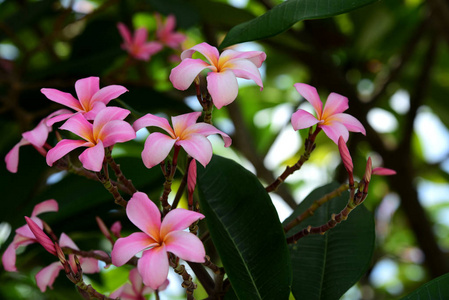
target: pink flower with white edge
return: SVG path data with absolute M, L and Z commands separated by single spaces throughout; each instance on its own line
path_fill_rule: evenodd
M 168 15 L 164 24 L 160 15 L 156 13 L 155 16 L 157 24 L 157 28 L 156 35 L 157 39 L 162 43 L 173 49 L 179 48 L 182 42 L 186 39 L 185 35 L 175 31 L 176 23 L 176 19 L 174 15 Z
M 162 286 L 167 279 L 169 268 L 168 251 L 182 259 L 188 261 L 201 263 L 205 262 L 205 249 L 200 239 L 195 235 L 184 230 L 197 220 L 205 218 L 202 214 L 195 212 L 179 208 L 170 211 L 161 222 L 161 213 L 155 204 L 150 200 L 146 194 L 137 191 L 129 201 L 126 208 L 127 215 L 131 222 L 144 232 L 133 233 L 127 237 L 118 239 L 115 244 L 111 253 L 112 263 L 117 266 L 121 266 L 128 262 L 134 255 L 142 251 L 142 256 L 138 261 L 137 266 L 139 274 L 142 276 L 144 284 L 155 290 Z
M 128 110 L 116 107 L 106 107 L 97 114 L 92 124 L 81 114 L 75 115 L 65 122 L 60 128 L 72 132 L 85 140 L 74 140 L 64 139 L 59 142 L 55 147 L 48 151 L 46 159 L 49 166 L 51 166 L 58 160 L 68 153 L 77 148 L 82 147 L 88 147 L 78 156 L 84 168 L 96 172 L 101 171 L 105 153 L 104 148 L 109 147 L 117 143 L 125 142 L 134 139 L 136 136 L 135 132 L 129 123 L 123 121 L 130 113 Z
M 291 118 L 291 122 L 294 129 L 297 130 L 311 127 L 316 124 L 323 130 L 328 137 L 338 145 L 338 139 L 341 135 L 346 143 L 349 136 L 349 131 L 354 132 L 360 132 L 366 136 L 366 133 L 364 127 L 357 119 L 350 115 L 342 112 L 348 109 L 348 99 L 345 97 L 336 93 L 331 93 L 328 97 L 323 110 L 323 104 L 321 101 L 316 88 L 306 84 L 301 83 L 297 83 L 294 85 L 299 94 L 300 94 L 312 105 L 317 115 L 316 117 L 304 110 L 300 109 L 294 113 Z
M 13 241 L 6 249 L 2 256 L 2 260 L 3 266 L 6 271 L 13 272 L 18 271 L 15 265 L 16 261 L 16 251 L 19 247 L 28 245 L 37 242 L 36 238 L 27 223 L 25 225 L 17 229 Z M 58 211 L 58 203 L 54 199 L 50 199 L 42 202 L 36 205 L 32 211 L 31 218 L 37 225 L 41 230 L 43 227 L 43 222 L 37 216 L 43 213 L 48 212 L 54 212 Z
M 128 91 L 125 87 L 118 85 L 110 85 L 99 89 L 99 77 L 87 77 L 76 81 L 75 88 L 78 100 L 69 93 L 63 92 L 56 89 L 46 88 L 41 89 L 41 92 L 50 100 L 68 107 L 84 115 L 89 120 L 93 120 L 98 112 L 102 110 L 111 100 L 115 99 L 124 93 Z M 65 120 L 74 115 L 75 113 L 70 112 L 58 116 L 47 121 L 48 126 L 60 121 Z
M 26 145 L 31 145 L 40 153 L 46 157 L 47 151 L 44 147 L 46 143 L 49 133 L 52 131 L 52 127 L 47 125 L 47 121 L 52 118 L 56 116 L 66 114 L 71 112 L 65 109 L 61 109 L 52 113 L 48 116 L 40 121 L 38 125 L 33 129 L 29 131 L 22 133 L 22 138 L 8 153 L 5 157 L 5 161 L 7 170 L 12 173 L 16 173 L 18 169 L 19 157 L 19 147 Z
M 144 297 L 149 294 L 154 293 L 154 290 L 147 286 L 143 285 L 143 280 L 136 268 L 130 271 L 129 275 L 129 279 L 130 283 L 126 283 L 117 290 L 115 292 L 111 293 L 110 298 L 115 298 L 119 297 L 122 300 L 143 300 L 148 298 Z M 158 288 L 159 291 L 165 290 L 168 285 L 170 281 L 166 280 L 163 285 Z
M 166 131 L 169 135 L 157 132 L 151 133 L 146 140 L 142 154 L 142 159 L 146 167 L 150 168 L 162 162 L 167 157 L 174 145 L 180 146 L 192 157 L 201 163 L 205 167 L 210 161 L 212 157 L 212 146 L 210 142 L 206 137 L 212 134 L 220 134 L 225 142 L 225 147 L 229 147 L 232 142 L 231 138 L 226 134 L 211 125 L 202 122 L 196 123 L 197 119 L 201 116 L 201 112 L 194 112 L 172 117 L 173 129 L 165 118 L 160 117 L 150 114 L 145 115 L 134 122 L 133 127 L 137 131 L 143 127 L 152 126 L 158 127 Z
M 121 46 L 123 50 L 127 51 L 130 55 L 136 59 L 145 61 L 149 60 L 151 56 L 162 50 L 163 46 L 159 43 L 154 41 L 150 42 L 147 42 L 148 32 L 146 28 L 140 28 L 135 31 L 133 36 L 128 28 L 122 23 L 118 23 L 117 27 L 124 41 L 124 42 Z
M 216 48 L 206 43 L 202 43 L 182 52 L 181 56 L 182 62 L 172 70 L 169 78 L 175 88 L 179 90 L 185 90 L 189 87 L 200 72 L 206 69 L 212 71 L 207 74 L 207 89 L 211 96 L 214 104 L 218 109 L 231 103 L 236 99 L 238 92 L 238 88 L 237 77 L 252 80 L 263 89 L 262 79 L 258 69 L 266 58 L 266 53 L 259 51 L 255 51 L 243 52 L 227 49 L 220 55 Z M 193 52 L 198 52 L 204 56 L 208 62 L 206 62 L 201 59 L 192 59 Z
M 60 261 L 57 261 L 40 270 L 35 277 L 37 285 L 41 291 L 41 292 L 45 292 L 48 287 L 52 289 L 55 280 L 59 274 L 61 270 L 64 270 L 64 268 Z M 90 274 L 97 273 L 100 271 L 97 259 L 86 257 L 77 256 L 83 273 Z M 70 248 L 75 250 L 79 250 L 75 243 L 64 233 L 62 233 L 59 240 L 59 245 L 61 248 L 64 247 Z M 70 253 L 68 261 L 73 272 L 76 274 L 78 271 L 77 264 L 76 266 L 74 255 Z M 106 257 L 108 257 L 106 253 L 102 251 L 97 251 Z

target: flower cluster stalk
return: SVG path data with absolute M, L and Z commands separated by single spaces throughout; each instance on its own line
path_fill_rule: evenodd
M 120 168 L 120 165 L 116 163 L 112 156 L 111 151 L 112 146 L 108 148 L 105 148 L 105 158 L 108 164 L 110 165 L 116 176 L 118 181 L 124 185 L 129 192 L 130 196 L 131 195 L 138 191 L 137 190 L 134 186 L 131 180 L 127 179 L 122 172 Z

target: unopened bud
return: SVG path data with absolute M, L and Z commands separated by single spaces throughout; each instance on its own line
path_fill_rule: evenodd
M 370 157 L 368 157 L 368 159 L 365 171 L 364 178 L 363 178 L 367 186 L 371 179 L 372 169 L 372 162 Z

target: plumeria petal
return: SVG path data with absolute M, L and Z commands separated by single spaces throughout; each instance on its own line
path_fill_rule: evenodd
M 225 133 L 219 130 L 212 125 L 205 123 L 197 123 L 187 128 L 187 130 L 183 134 L 187 136 L 191 134 L 200 134 L 204 136 L 208 136 L 214 134 L 219 134 L 223 138 L 225 145 L 225 147 L 229 147 L 232 143 L 232 139 Z
M 35 240 L 33 241 L 37 242 L 36 238 L 34 234 L 31 230 L 28 224 L 26 224 L 20 227 L 15 230 L 16 234 L 28 239 Z M 42 220 L 37 217 L 31 217 L 31 218 L 36 225 L 41 229 L 43 229 L 43 224 Z
M 167 119 L 150 114 L 145 115 L 134 122 L 133 125 L 134 130 L 137 131 L 141 129 L 142 128 L 152 126 L 158 127 L 165 130 L 168 134 L 169 133 L 172 138 L 176 138 L 175 137 L 174 133 L 170 125 L 167 120 Z
M 49 150 L 46 157 L 46 161 L 49 166 L 51 166 L 58 160 L 73 150 L 80 147 L 87 147 L 91 145 L 92 144 L 83 140 L 61 140 L 55 147 Z
M 132 38 L 131 33 L 127 27 L 122 23 L 118 23 L 117 26 L 118 29 L 126 45 L 127 44 L 132 44 Z
M 257 68 L 260 68 L 262 64 L 265 60 L 266 59 L 266 55 L 264 52 L 260 51 L 237 51 L 230 49 L 224 51 L 223 52 L 220 57 L 225 57 L 230 60 L 231 59 L 244 59 L 248 60 L 254 64 Z
M 76 113 L 71 112 L 69 113 L 67 113 L 56 116 L 47 120 L 46 124 L 48 125 L 46 126 L 51 126 L 56 123 L 67 119 L 74 115 Z
M 17 173 L 19 160 L 19 148 L 22 146 L 31 144 L 27 141 L 28 140 L 22 138 L 7 154 L 5 157 L 5 161 L 7 170 L 12 173 Z
M 162 237 L 166 236 L 169 232 L 176 231 L 181 231 L 189 227 L 194 222 L 204 218 L 203 214 L 180 208 L 176 208 L 178 209 L 171 210 L 164 218 L 161 225 L 160 232 L 160 236 Z
M 98 141 L 98 144 L 93 147 L 90 147 L 82 152 L 80 156 L 79 154 L 79 159 L 85 169 L 90 170 L 96 172 L 100 172 L 103 166 L 103 162 L 105 154 L 104 149 L 103 143 L 100 141 Z
M 315 87 L 302 83 L 297 83 L 293 85 L 301 96 L 302 95 L 309 103 L 311 103 L 316 112 L 317 112 L 318 118 L 320 118 L 322 114 L 322 107 L 323 105 L 321 100 Z
M 296 130 L 307 128 L 308 128 L 318 123 L 319 121 L 317 118 L 305 110 L 299 109 L 299 110 L 292 114 L 291 121 L 292 127 Z
M 234 73 L 229 70 L 225 70 L 227 71 L 217 73 L 213 72 L 208 73 L 207 78 L 207 88 L 213 100 L 214 105 L 219 109 L 231 103 L 236 99 L 238 92 L 238 85 L 236 77 Z
M 134 255 L 149 247 L 157 245 L 156 241 L 155 241 L 149 236 L 143 232 L 136 232 L 124 238 L 119 238 L 115 243 L 113 249 L 111 253 L 112 263 L 116 266 L 121 266 L 128 262 Z
M 57 203 L 56 200 L 52 199 L 50 199 L 45 201 L 44 201 L 36 205 L 35 206 L 32 212 L 31 216 L 33 217 L 38 215 L 42 213 L 49 212 L 57 212 L 59 208 Z
M 46 123 L 46 119 L 42 119 L 39 123 L 34 129 L 26 132 L 22 133 L 22 137 L 26 139 L 28 141 L 33 145 L 37 147 L 43 147 L 48 137 L 48 132 L 49 134 L 50 130 Z
M 131 270 L 129 274 L 129 279 L 132 285 L 133 286 L 137 289 L 142 288 L 143 282 L 142 278 L 139 273 L 137 269 L 135 268 Z
M 182 140 L 178 140 L 176 143 L 181 146 L 182 146 L 185 151 L 191 156 L 199 162 L 205 167 L 210 161 L 212 157 L 213 151 L 212 146 L 209 140 L 205 137 L 201 135 L 197 134 L 191 134 L 188 139 Z
M 235 59 L 227 62 L 222 66 L 226 69 L 231 69 L 235 76 L 241 78 L 253 80 L 259 87 L 260 85 L 261 90 L 263 89 L 263 85 L 260 73 L 258 69 L 251 61 L 244 59 Z
M 323 120 L 329 116 L 341 113 L 349 108 L 348 102 L 348 98 L 339 94 L 335 93 L 331 93 L 328 97 L 323 110 L 322 116 Z
M 198 52 L 202 54 L 209 62 L 210 64 L 215 66 L 218 65 L 219 55 L 218 49 L 204 42 L 203 43 L 196 45 L 193 47 L 182 52 L 181 55 L 181 59 L 184 60 L 187 58 L 192 58 L 192 56 L 194 52 Z
M 66 93 L 55 89 L 49 88 L 42 88 L 41 91 L 48 99 L 57 103 L 64 105 L 77 111 L 81 111 L 84 109 L 83 108 L 78 100 L 73 97 L 70 93 Z
M 95 119 L 95 118 L 99 112 L 106 108 L 106 104 L 105 104 L 102 102 L 98 101 L 94 103 L 93 104 L 91 108 L 88 112 L 83 113 L 83 114 L 86 119 L 91 121 Z
M 134 33 L 134 45 L 138 46 L 142 46 L 146 41 L 148 36 L 148 30 L 145 28 L 144 27 L 137 29 Z
M 2 263 L 5 270 L 11 272 L 16 272 L 17 270 L 16 265 L 15 267 L 16 261 L 16 250 L 21 246 L 25 246 L 37 242 L 33 239 L 31 239 L 18 235 L 16 235 L 13 240 L 13 241 L 6 249 L 2 256 Z
M 67 247 L 72 249 L 79 250 L 79 249 L 73 241 L 67 234 L 63 233 L 62 233 L 60 237 L 59 242 L 60 247 Z
M 181 136 L 181 134 L 185 133 L 185 130 L 189 127 L 195 124 L 197 120 L 201 115 L 203 113 L 199 112 L 191 112 L 193 113 L 182 114 L 182 115 L 171 117 L 172 121 L 174 132 L 176 136 Z
M 63 267 L 59 261 L 55 262 L 44 268 L 37 273 L 35 277 L 37 285 L 41 291 L 41 292 L 45 292 L 48 285 L 52 290 L 53 288 L 53 284 L 60 271 L 64 268 Z
M 145 142 L 144 148 L 142 152 L 142 160 L 144 164 L 147 168 L 151 168 L 160 163 L 167 157 L 176 141 L 176 140 L 164 134 L 157 132 L 153 132 L 155 133 L 150 134 Z
M 118 120 L 113 120 L 106 124 L 102 129 L 99 134 L 98 138 L 102 140 L 104 147 L 108 147 L 118 143 L 129 141 L 135 138 L 136 134 L 134 130 L 130 124 L 124 121 Z
M 146 43 L 140 47 L 142 48 L 138 49 L 140 50 L 137 55 L 140 59 L 147 61 L 149 60 L 151 56 L 159 52 L 163 49 L 163 45 L 158 42 L 153 41 L 151 42 Z
M 81 137 L 87 141 L 93 142 L 94 140 L 92 133 L 93 128 L 92 124 L 88 121 L 86 119 L 83 115 L 78 113 L 73 116 L 63 124 L 60 128 L 60 129 L 67 130 Z
M 33 220 L 27 217 L 25 217 L 27 223 L 36 238 L 37 241 L 50 253 L 56 256 L 56 252 L 55 248 L 54 243 L 43 231 Z
M 99 77 L 89 77 L 81 79 L 80 79 L 75 82 L 75 88 L 78 99 L 84 109 L 84 111 L 89 111 L 90 109 L 91 103 L 91 99 L 94 94 L 99 91 Z
M 328 125 L 320 125 L 320 126 L 327 136 L 338 145 L 338 140 L 340 136 L 344 139 L 346 143 L 349 137 L 349 133 L 347 129 L 343 124 L 336 122 L 333 123 Z
M 97 102 L 101 102 L 105 104 L 107 104 L 112 100 L 117 98 L 121 95 L 128 91 L 126 88 L 120 85 L 110 85 L 105 87 L 104 87 L 99 90 L 94 94 L 93 94 L 91 99 L 90 106 Z
M 165 246 L 161 245 L 163 246 L 153 248 L 149 250 L 144 251 L 142 256 L 138 262 L 138 270 L 141 275 L 143 279 L 144 284 L 155 290 L 164 284 L 167 278 L 169 269 L 169 264 L 168 260 L 167 253 Z
M 94 258 L 84 257 L 83 256 L 81 263 L 81 267 L 83 271 L 83 273 L 90 274 L 98 273 L 100 270 L 98 263 L 98 260 Z
M 179 65 L 172 69 L 169 78 L 175 88 L 179 90 L 184 90 L 188 89 L 194 80 L 200 72 L 207 68 L 211 67 L 209 64 L 200 59 L 187 58 L 182 60 L 182 61 Z
M 130 113 L 130 111 L 122 108 L 116 107 L 107 107 L 98 113 L 93 123 L 92 130 L 93 128 L 94 135 L 98 135 L 101 129 L 109 122 L 113 120 L 124 120 Z
M 338 113 L 340 114 L 336 114 L 329 118 L 329 119 L 336 120 L 344 125 L 349 131 L 354 132 L 360 132 L 364 135 L 366 135 L 366 131 L 364 127 L 359 120 L 358 120 L 354 117 L 348 114 L 344 113 Z
M 128 202 L 126 209 L 127 216 L 134 225 L 157 241 L 160 239 L 161 213 L 157 207 L 148 197 L 145 193 L 140 192 L 136 192 Z
M 187 261 L 202 263 L 205 262 L 205 250 L 203 244 L 199 238 L 195 235 L 189 232 L 181 231 L 174 231 L 169 233 L 165 236 L 164 243 L 166 246 L 166 250 Z

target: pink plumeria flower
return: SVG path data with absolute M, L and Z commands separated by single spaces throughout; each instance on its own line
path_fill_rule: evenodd
M 17 229 L 13 241 L 7 248 L 2 256 L 2 260 L 3 266 L 6 271 L 13 272 L 18 271 L 15 265 L 16 261 L 16 251 L 19 247 L 27 245 L 38 242 L 35 236 L 31 230 L 28 224 L 25 225 Z M 31 218 L 37 226 L 41 229 L 43 228 L 43 222 L 37 216 L 42 213 L 49 212 L 54 212 L 58 211 L 58 203 L 54 199 L 50 199 L 42 202 L 36 205 L 32 211 Z
M 55 280 L 59 274 L 61 270 L 65 270 L 61 262 L 57 261 L 40 270 L 35 277 L 37 285 L 41 291 L 41 292 L 45 292 L 47 288 L 53 289 L 53 284 Z M 98 273 L 100 270 L 97 259 L 86 257 L 78 257 L 79 262 L 83 273 L 90 274 Z M 59 240 L 59 247 L 65 247 L 70 248 L 75 250 L 79 250 L 75 243 L 64 233 L 62 233 Z M 78 270 L 75 260 L 74 255 L 70 253 L 69 257 L 68 262 L 73 272 L 76 274 Z M 98 253 L 101 253 L 107 257 L 107 254 L 102 251 L 98 251 Z
M 47 125 L 47 121 L 56 116 L 66 114 L 71 112 L 65 109 L 60 110 L 56 111 L 40 121 L 38 125 L 33 129 L 29 131 L 22 133 L 22 138 L 8 153 L 5 157 L 5 161 L 7 170 L 12 173 L 16 173 L 18 169 L 19 157 L 19 147 L 26 145 L 31 145 L 40 153 L 45 157 L 48 151 L 43 147 L 46 143 L 49 134 L 52 130 L 52 127 Z
M 151 56 L 162 50 L 163 46 L 158 42 L 152 41 L 147 43 L 148 33 L 147 28 L 140 28 L 135 31 L 133 36 L 128 28 L 122 23 L 118 23 L 117 27 L 124 41 L 125 42 L 121 45 L 122 49 L 127 51 L 130 55 L 136 59 L 145 61 L 149 60 Z
M 258 69 L 266 58 L 266 53 L 259 51 L 255 51 L 243 52 L 227 49 L 220 55 L 216 48 L 206 43 L 202 43 L 182 52 L 181 56 L 182 62 L 172 70 L 169 78 L 175 88 L 179 90 L 185 90 L 189 87 L 200 72 L 206 69 L 212 71 L 207 74 L 207 89 L 211 96 L 214 104 L 218 109 L 231 103 L 236 99 L 238 92 L 238 88 L 237 77 L 252 80 L 263 89 L 262 79 Z M 198 59 L 192 59 L 193 52 L 199 52 L 206 58 L 208 62 Z
M 156 35 L 157 39 L 162 43 L 173 49 L 179 48 L 182 42 L 186 39 L 185 35 L 175 31 L 176 23 L 176 19 L 174 15 L 169 15 L 166 19 L 165 24 L 163 24 L 162 19 L 160 15 L 156 13 L 155 16 L 157 24 L 157 28 Z
M 69 93 L 63 92 L 56 89 L 46 88 L 41 89 L 41 92 L 50 100 L 68 107 L 84 115 L 89 120 L 93 120 L 98 112 L 102 110 L 111 100 L 115 99 L 124 93 L 128 91 L 125 87 L 118 85 L 110 85 L 99 89 L 99 77 L 87 77 L 76 81 L 75 88 L 78 100 Z M 47 124 L 50 126 L 55 123 L 67 119 L 76 113 L 69 112 L 69 113 L 60 115 L 47 121 Z
M 111 293 L 110 298 L 115 298 L 119 297 L 122 300 L 143 300 L 148 298 L 144 297 L 149 294 L 154 293 L 154 290 L 147 286 L 143 285 L 143 280 L 136 268 L 135 268 L 130 271 L 129 275 L 129 279 L 130 283 L 126 283 L 117 290 L 115 292 Z M 167 287 L 169 283 L 168 278 L 164 283 L 164 284 L 159 287 L 158 290 L 163 290 Z
M 331 140 L 338 144 L 338 139 L 341 135 L 346 143 L 349 136 L 349 131 L 354 132 L 360 132 L 366 136 L 366 133 L 364 127 L 357 119 L 350 115 L 342 112 L 348 109 L 348 99 L 345 97 L 336 93 L 332 93 L 329 95 L 323 110 L 323 105 L 317 92 L 316 88 L 306 84 L 301 83 L 297 83 L 294 85 L 299 94 L 300 94 L 312 105 L 317 115 L 316 117 L 304 110 L 300 109 L 294 113 L 291 118 L 291 122 L 294 129 L 297 130 L 311 127 L 316 124 L 320 127 Z
M 77 148 L 82 147 L 88 147 L 81 154 L 79 158 L 84 168 L 96 172 L 101 171 L 105 153 L 104 148 L 109 147 L 117 143 L 125 142 L 134 139 L 136 135 L 131 125 L 123 120 L 127 117 L 130 112 L 128 110 L 116 107 L 106 107 L 96 115 L 92 125 L 82 114 L 75 115 L 65 122 L 60 128 L 66 130 L 71 131 L 85 140 L 72 140 L 66 139 L 62 140 L 53 148 L 48 153 L 46 158 L 48 166 L 51 166 L 58 160 L 68 153 Z
M 180 146 L 192 157 L 205 166 L 209 163 L 212 157 L 212 146 L 210 142 L 206 137 L 212 134 L 220 134 L 225 142 L 225 147 L 228 147 L 232 142 L 231 138 L 226 134 L 211 125 L 202 122 L 196 123 L 197 119 L 201 116 L 201 112 L 193 112 L 173 117 L 172 116 L 173 130 L 165 118 L 160 117 L 150 114 L 145 115 L 134 122 L 133 127 L 136 131 L 144 127 L 151 126 L 158 127 L 166 131 L 169 135 L 157 132 L 151 133 L 148 137 L 145 143 L 144 149 L 142 153 L 142 159 L 146 167 L 150 168 L 162 162 L 167 157 L 174 145 Z
M 205 217 L 202 214 L 180 208 L 172 210 L 167 214 L 161 223 L 161 213 L 155 204 L 150 200 L 146 194 L 137 191 L 129 201 L 126 208 L 127 215 L 131 222 L 144 232 L 135 232 L 127 237 L 118 239 L 115 244 L 111 253 L 112 263 L 117 266 L 122 266 L 127 262 L 136 254 L 143 251 L 142 256 L 138 261 L 137 267 L 145 285 L 155 290 L 162 286 L 167 279 L 169 268 L 168 251 L 182 259 L 188 261 L 201 263 L 205 262 L 205 249 L 200 239 L 195 235 L 189 232 L 183 231 L 196 221 Z

